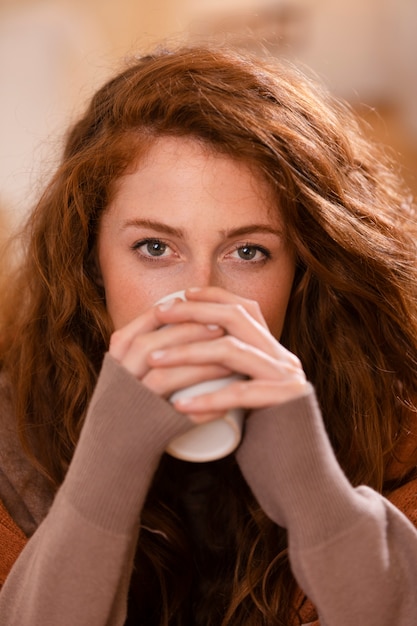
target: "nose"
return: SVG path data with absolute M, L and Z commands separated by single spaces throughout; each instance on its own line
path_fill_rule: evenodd
M 187 287 L 200 287 L 215 286 L 224 287 L 224 281 L 215 261 L 208 262 L 208 261 L 194 265 L 190 270 L 189 276 L 187 277 L 188 283 Z

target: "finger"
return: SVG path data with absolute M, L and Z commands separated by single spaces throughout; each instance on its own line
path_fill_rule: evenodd
M 251 316 L 261 324 L 266 326 L 260 307 L 257 301 L 246 298 L 234 293 L 229 292 L 224 289 L 219 287 L 210 286 L 203 288 L 191 288 L 186 290 L 185 295 L 187 300 L 192 301 L 223 304 L 232 304 L 234 303 L 242 305 Z
M 306 395 L 311 392 L 311 384 L 304 379 L 289 383 L 285 381 L 246 380 L 235 382 L 217 391 L 199 396 L 176 399 L 173 404 L 176 410 L 189 415 L 193 415 L 196 421 L 201 415 L 201 421 L 205 421 L 205 415 L 222 412 L 237 408 L 243 408 L 247 410 L 264 408 L 279 405 L 299 397 Z
M 275 341 L 264 322 L 260 323 L 249 313 L 243 304 L 235 302 L 226 304 L 207 302 L 184 301 L 175 303 L 169 308 L 163 308 L 157 307 L 156 314 L 162 323 L 167 324 L 183 323 L 192 321 L 207 325 L 212 324 L 220 326 L 229 334 L 254 345 L 263 350 L 268 350 Z
M 132 342 L 137 335 L 142 335 L 157 329 L 161 326 L 161 320 L 157 317 L 155 307 L 152 307 L 134 319 L 124 327 L 113 332 L 110 339 L 109 353 L 117 360 L 121 361 L 129 348 Z
M 195 414 L 188 414 L 187 412 L 187 417 L 193 422 L 197 424 L 207 423 L 208 422 L 215 421 L 224 417 L 225 411 L 213 411 L 209 413 Z
M 165 326 L 155 331 L 142 335 L 137 335 L 131 340 L 119 362 L 130 372 L 140 380 L 149 369 L 150 365 L 148 361 L 150 353 L 153 351 L 163 350 L 181 344 L 185 344 L 195 341 L 210 341 L 221 336 L 224 331 L 220 328 L 191 323 Z
M 148 309 L 143 313 L 135 318 L 129 323 L 122 328 L 114 331 L 111 337 L 109 351 L 116 360 L 121 360 L 128 350 L 131 343 L 137 335 L 141 335 L 156 330 L 162 325 L 160 320 L 156 313 L 156 307 L 154 306 Z M 176 298 L 171 302 L 179 301 L 182 299 Z M 168 303 L 164 306 L 170 306 Z
M 170 348 L 153 352 L 149 356 L 149 362 L 150 366 L 169 367 L 187 365 L 217 364 L 255 379 L 276 380 L 305 377 L 300 361 L 296 356 L 278 344 L 280 350 L 276 349 L 276 355 L 272 356 L 252 345 L 245 343 L 234 337 L 228 335 L 209 342 L 197 342 L 186 345 L 180 345 Z
M 167 398 L 179 390 L 185 389 L 206 381 L 223 378 L 231 374 L 230 370 L 221 366 L 215 365 L 193 366 L 187 366 L 168 368 L 157 368 L 151 369 L 142 377 L 142 383 L 154 392 L 163 397 Z

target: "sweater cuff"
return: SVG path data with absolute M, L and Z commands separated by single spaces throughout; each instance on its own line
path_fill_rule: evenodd
M 300 546 L 310 546 L 325 540 L 330 536 L 353 523 L 358 513 L 366 505 L 348 481 L 337 461 L 325 429 L 313 387 L 308 394 L 278 406 L 256 411 L 247 420 L 245 438 L 236 456 L 244 476 L 263 510 L 276 523 L 287 528 L 291 542 Z
M 61 489 L 62 493 L 80 513 L 92 523 L 111 531 L 122 533 L 129 532 L 137 522 L 153 476 L 163 453 L 171 439 L 189 430 L 193 426 L 187 417 L 175 411 L 170 403 L 153 393 L 107 353 L 91 400 L 82 432 L 66 477 Z

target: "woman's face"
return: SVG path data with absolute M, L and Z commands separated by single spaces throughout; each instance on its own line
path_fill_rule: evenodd
M 246 165 L 209 149 L 194 139 L 163 137 L 153 141 L 150 149 L 134 171 L 120 178 L 111 201 L 101 220 L 98 237 L 98 261 L 106 297 L 106 304 L 115 329 L 119 329 L 167 294 L 190 287 L 219 286 L 231 292 L 258 302 L 271 332 L 278 338 L 281 333 L 294 275 L 295 266 L 294 255 L 285 238 L 284 228 L 269 185 Z

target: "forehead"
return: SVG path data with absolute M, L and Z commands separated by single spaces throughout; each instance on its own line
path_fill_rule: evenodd
M 199 201 L 207 203 L 209 199 L 212 206 L 222 207 L 226 218 L 228 211 L 240 207 L 243 212 L 247 207 L 251 207 L 275 220 L 279 217 L 278 203 L 274 188 L 260 169 L 238 158 L 234 158 L 195 138 L 162 136 L 153 139 L 148 144 L 146 150 L 142 150 L 125 173 L 114 184 L 110 209 L 119 210 L 128 203 L 142 208 L 146 204 L 150 209 L 159 206 L 169 213 L 170 207 L 195 202 L 199 207 Z

